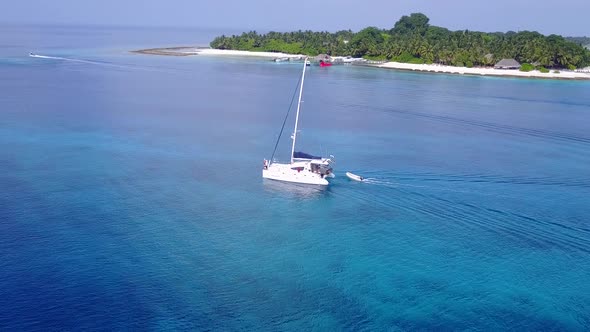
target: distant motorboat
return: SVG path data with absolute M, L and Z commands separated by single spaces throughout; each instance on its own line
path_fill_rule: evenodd
M 366 59 L 360 58 L 354 58 L 350 56 L 345 56 L 347 57 L 337 57 L 333 58 L 333 62 L 337 64 L 342 64 L 347 65 L 352 64 L 356 62 L 361 62 L 365 60 Z
M 278 58 L 276 58 L 275 57 L 274 62 L 286 62 L 290 60 L 290 58 L 288 57 L 282 57 Z
M 355 58 L 350 57 L 352 56 L 349 56 L 345 57 L 341 60 L 345 63 L 350 63 L 354 61 L 356 61 Z

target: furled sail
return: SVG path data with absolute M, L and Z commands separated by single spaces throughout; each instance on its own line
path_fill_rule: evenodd
M 306 159 L 322 159 L 322 157 L 316 156 L 311 155 L 304 152 L 294 152 L 293 154 L 293 158 Z

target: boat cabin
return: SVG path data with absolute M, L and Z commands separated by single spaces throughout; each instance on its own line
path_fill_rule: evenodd
M 310 162 L 310 168 L 311 172 L 319 174 L 323 176 L 331 174 L 333 170 L 328 161 L 322 160 L 314 160 Z

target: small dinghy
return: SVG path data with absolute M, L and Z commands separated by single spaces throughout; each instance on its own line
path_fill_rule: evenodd
M 357 181 L 363 181 L 366 179 L 361 176 L 354 174 L 350 172 L 346 172 L 346 175 L 349 179 Z

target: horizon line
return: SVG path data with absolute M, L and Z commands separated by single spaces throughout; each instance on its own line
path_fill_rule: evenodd
M 131 29 L 135 28 L 162 29 L 199 29 L 210 30 L 216 32 L 222 32 L 218 30 L 227 29 L 231 31 L 249 32 L 252 31 L 267 33 L 268 32 L 290 32 L 301 31 L 328 32 L 332 33 L 340 31 L 352 31 L 354 34 L 368 27 L 375 27 L 378 29 L 387 30 L 392 28 L 382 28 L 370 25 L 358 30 L 354 30 L 350 28 L 317 30 L 296 28 L 292 29 L 261 28 L 229 27 L 194 25 L 170 25 L 166 24 L 160 25 L 129 24 L 115 23 L 99 23 L 95 22 L 87 23 L 65 22 L 27 22 L 5 21 L 0 21 L 0 26 L 35 26 L 42 27 L 46 26 L 63 27 L 85 27 L 108 28 L 124 28 Z M 488 33 L 529 32 L 536 32 L 546 36 L 553 35 L 557 35 L 565 37 L 590 37 L 590 33 L 587 35 L 569 35 L 554 33 L 547 34 L 536 30 L 522 29 L 502 31 L 484 31 L 468 29 L 459 29 L 453 30 L 446 27 L 432 24 L 429 26 L 434 26 L 447 29 L 452 32 L 459 31 L 466 31 Z

